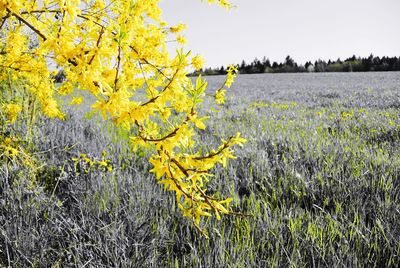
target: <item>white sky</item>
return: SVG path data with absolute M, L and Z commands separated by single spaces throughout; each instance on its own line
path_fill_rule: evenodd
M 231 63 L 240 63 L 242 59 L 249 63 L 257 56 L 260 60 L 264 55 L 272 61 L 282 62 L 288 54 L 298 63 L 304 63 L 308 60 L 347 58 L 353 55 L 365 57 L 372 53 L 377 56 L 400 56 L 400 0 L 232 0 L 231 2 L 237 5 L 237 9 L 228 11 L 215 5 L 210 5 L 199 0 L 162 0 L 161 5 L 164 11 L 163 18 L 170 24 L 185 23 L 189 28 L 183 33 L 188 40 L 186 48 L 204 56 L 208 67 L 214 67 L 225 66 Z

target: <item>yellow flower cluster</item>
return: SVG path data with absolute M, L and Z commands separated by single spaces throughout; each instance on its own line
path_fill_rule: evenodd
M 285 110 L 293 108 L 297 106 L 297 103 L 295 102 L 286 102 L 282 103 L 272 102 L 272 103 L 261 101 L 257 101 L 255 102 L 250 104 L 249 109 L 256 108 L 260 108 L 269 107 L 278 109 Z
M 198 227 L 201 217 L 230 213 L 228 206 L 231 199 L 219 199 L 207 194 L 206 185 L 211 176 L 210 170 L 218 163 L 225 165 L 227 159 L 234 158 L 232 146 L 241 145 L 246 141 L 238 135 L 221 142 L 221 146 L 205 155 L 200 155 L 196 150 L 196 129 L 205 129 L 204 118 L 199 115 L 197 109 L 204 97 L 207 83 L 199 77 L 195 84 L 187 77 L 190 67 L 201 68 L 203 61 L 202 57 L 196 56 L 190 60 L 190 54 L 181 50 L 171 56 L 168 51 L 167 40 L 175 39 L 182 44 L 186 42 L 183 36 L 176 35 L 185 28 L 182 24 L 171 28 L 162 20 L 158 0 L 90 0 L 44 0 L 40 1 L 18 0 L 9 1 L 0 0 L 0 16 L 4 19 L 0 31 L 0 74 L 11 72 L 19 79 L 26 82 L 26 88 L 39 104 L 40 111 L 50 117 L 63 117 L 55 98 L 55 94 L 71 94 L 77 89 L 86 91 L 95 98 L 92 108 L 102 114 L 104 118 L 124 127 L 134 133 L 131 139 L 134 147 L 144 146 L 153 150 L 154 154 L 151 159 L 153 170 L 160 182 L 176 194 L 178 205 L 184 215 L 191 218 Z M 56 87 L 50 66 L 58 66 L 63 69 L 66 80 Z M 230 87 L 236 75 L 236 67 L 230 66 L 224 87 Z M 225 90 L 221 88 L 217 93 L 216 101 L 223 104 Z M 19 111 L 18 106 L 9 108 L 10 119 L 14 119 Z M 83 101 L 82 97 L 72 98 L 71 105 L 77 105 Z M 230 4 L 225 0 L 216 0 L 219 5 L 230 8 Z
M 4 139 L 0 145 L 0 159 L 3 155 L 11 159 L 13 159 L 18 156 L 19 152 L 20 151 L 16 148 L 15 143 L 12 138 L 8 137 Z
M 177 25 L 169 28 L 172 34 L 173 33 L 177 33 L 183 31 L 185 28 L 186 30 L 186 25 L 185 25 L 181 23 Z
M 208 0 L 208 3 L 213 3 L 217 2 L 219 5 L 228 9 L 232 8 L 232 5 L 228 2 L 230 1 L 224 0 Z
M 187 41 L 185 37 L 181 35 L 180 35 L 178 36 L 177 36 L 176 40 L 179 44 L 183 45 L 187 43 Z
M 229 88 L 230 88 L 233 83 L 235 78 L 236 78 L 238 70 L 237 66 L 231 65 L 230 65 L 227 70 L 227 77 L 225 82 L 225 86 Z
M 34 158 L 29 155 L 24 148 L 20 145 L 20 141 L 18 138 L 5 135 L 0 132 L 0 161 L 14 161 L 23 164 L 24 167 L 29 168 L 32 173 L 36 172 L 37 168 L 37 164 Z
M 224 89 L 221 89 L 217 90 L 217 91 L 215 95 L 215 102 L 220 105 L 224 104 L 225 102 L 225 98 L 226 90 Z
M 100 160 L 94 159 L 96 158 L 92 159 L 86 154 L 82 154 L 81 153 L 79 157 L 74 157 L 71 159 L 74 163 L 75 167 L 75 172 L 79 174 L 81 170 L 85 173 L 88 173 L 93 170 L 99 170 L 103 171 L 112 172 L 113 171 L 113 167 L 110 160 L 105 158 L 105 154 L 104 151 L 102 157 Z
M 73 97 L 69 104 L 72 105 L 80 105 L 83 101 L 83 97 Z
M 193 57 L 191 62 L 193 67 L 197 70 L 200 70 L 204 65 L 204 58 L 202 56 L 198 55 L 194 56 L 196 57 Z
M 221 105 L 225 103 L 225 97 L 226 91 L 225 87 L 229 89 L 232 85 L 237 75 L 237 67 L 233 65 L 229 65 L 227 69 L 227 74 L 226 78 L 224 82 L 220 88 L 215 91 L 217 92 L 213 95 L 217 104 Z
M 12 123 L 16 121 L 18 115 L 22 110 L 22 109 L 21 105 L 17 104 L 9 103 L 11 104 L 6 104 L 4 105 L 4 109 L 10 122 Z

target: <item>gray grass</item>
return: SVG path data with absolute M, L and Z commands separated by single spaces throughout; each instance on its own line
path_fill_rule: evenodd
M 203 223 L 210 236 L 209 240 L 204 239 L 187 220 L 180 216 L 173 197 L 155 182 L 155 178 L 149 172 L 148 155 L 145 151 L 133 155 L 127 148 L 126 133 L 116 130 L 108 123 L 98 119 L 86 120 L 82 112 L 76 109 L 68 109 L 69 121 L 41 120 L 35 131 L 31 149 L 43 165 L 37 176 L 38 187 L 31 187 L 27 178 L 27 170 L 9 163 L 7 176 L 3 162 L 0 173 L 0 265 L 16 267 L 219 267 L 390 267 L 399 264 L 400 242 L 400 153 L 399 73 L 371 74 L 294 75 L 260 76 L 254 75 L 242 76 L 230 91 L 230 98 L 205 131 L 199 133 L 206 149 L 218 145 L 219 139 L 239 131 L 249 140 L 245 148 L 237 150 L 238 159 L 230 162 L 226 169 L 216 168 L 215 177 L 210 183 L 210 192 L 234 196 L 234 210 L 254 215 L 250 217 L 225 216 L 221 221 L 206 218 Z M 103 150 L 114 168 L 112 173 L 97 167 L 86 173 L 84 163 L 76 166 L 71 159 L 85 153 L 93 159 L 101 160 Z M 281 104 L 265 107 L 254 105 L 255 101 Z M 221 78 L 213 77 L 209 79 L 212 88 Z

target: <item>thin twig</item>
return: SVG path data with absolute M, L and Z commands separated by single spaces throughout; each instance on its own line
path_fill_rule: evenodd
M 47 40 L 47 37 L 37 29 L 31 24 L 23 18 L 17 14 L 13 12 L 8 8 L 6 10 L 12 15 L 16 17 L 19 21 L 23 23 L 27 26 L 38 35 L 45 41 Z

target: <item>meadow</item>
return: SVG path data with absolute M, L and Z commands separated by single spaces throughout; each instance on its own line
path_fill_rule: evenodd
M 324 267 L 396 267 L 400 259 L 400 72 L 384 73 L 284 74 L 239 75 L 236 82 L 227 93 L 228 100 L 224 106 L 211 113 L 206 102 L 203 108 L 203 114 L 212 116 L 205 130 L 200 131 L 200 138 L 206 149 L 218 146 L 220 139 L 240 131 L 248 141 L 245 147 L 236 149 L 238 158 L 229 162 L 226 168 L 217 167 L 209 187 L 211 192 L 234 197 L 233 210 L 252 216 L 225 216 L 219 221 L 214 218 L 202 220 L 202 224 L 210 238 L 206 240 L 178 210 L 173 196 L 156 183 L 148 161 L 149 153 L 145 151 L 132 152 L 128 144 L 128 133 L 114 128 L 113 124 L 86 113 L 88 106 L 64 107 L 69 119 L 64 121 L 40 118 L 28 139 L 25 125 L 17 125 L 14 130 L 34 153 L 37 169 L 36 183 L 32 184 L 27 170 L 12 163 L 3 162 L 0 171 L 0 266 L 25 267 Z M 223 77 L 206 77 L 211 88 L 217 87 Z

